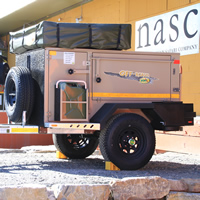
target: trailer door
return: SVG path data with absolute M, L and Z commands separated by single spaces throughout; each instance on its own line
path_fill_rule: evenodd
M 119 54 L 120 53 L 112 54 L 106 53 L 108 54 L 93 53 L 93 80 L 96 80 L 93 85 L 92 98 L 93 100 L 104 101 L 142 101 L 146 102 L 151 101 L 167 101 L 171 100 L 171 82 L 171 67 L 172 63 L 170 55 L 156 54 L 145 54 L 123 53 Z
M 44 83 L 48 85 L 48 99 L 46 99 L 48 103 L 46 115 L 46 122 L 53 121 L 68 121 L 73 119 L 73 121 L 87 121 L 87 98 L 88 100 L 87 93 L 88 78 L 87 61 L 87 53 L 81 52 L 70 51 L 65 51 L 56 49 L 56 51 L 49 51 L 48 68 L 48 83 Z M 55 91 L 56 85 L 56 83 L 61 92 L 57 95 L 59 95 L 60 101 L 56 103 L 56 97 L 57 97 Z M 55 116 L 59 114 L 60 118 L 56 120 Z

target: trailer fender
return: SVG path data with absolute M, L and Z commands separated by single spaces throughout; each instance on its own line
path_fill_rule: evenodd
M 196 114 L 193 110 L 193 105 L 191 104 L 184 104 L 181 102 L 153 102 L 151 103 L 127 103 L 129 104 L 123 103 L 107 103 L 103 105 L 95 115 L 91 118 L 90 122 L 95 123 L 100 123 L 101 127 L 101 130 L 105 127 L 109 120 L 116 111 L 118 109 L 141 109 L 141 110 L 149 121 L 154 129 L 155 130 L 175 131 L 179 130 L 181 126 L 188 125 L 193 125 L 193 119 L 196 115 Z
M 118 109 L 153 109 L 153 106 L 155 106 L 151 103 L 105 103 L 90 120 L 91 123 L 100 123 L 101 125 L 101 129 L 103 129 L 106 125 L 109 120 Z

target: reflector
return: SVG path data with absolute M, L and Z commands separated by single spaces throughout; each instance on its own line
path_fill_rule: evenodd
M 180 60 L 174 60 L 174 64 L 180 64 Z

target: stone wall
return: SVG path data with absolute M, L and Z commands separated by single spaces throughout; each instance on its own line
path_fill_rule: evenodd
M 4 187 L 0 187 L 0 200 L 19 200 L 23 199 L 34 200 L 149 200 L 200 200 L 200 179 L 189 179 L 173 180 L 169 180 L 159 177 L 141 177 L 137 178 L 125 178 L 121 180 L 114 181 L 107 185 L 53 185 L 52 187 L 48 187 L 40 185 L 28 185 L 18 186 Z

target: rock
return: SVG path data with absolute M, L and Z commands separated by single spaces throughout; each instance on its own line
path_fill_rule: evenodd
M 171 192 L 166 196 L 166 200 L 200 200 L 200 194 L 196 193 L 192 193 L 180 192 Z
M 192 192 L 197 193 L 199 192 L 200 194 L 200 179 L 180 179 L 185 183 L 186 183 L 188 188 L 188 192 Z
M 54 191 L 50 190 L 52 189 L 47 187 L 48 200 L 56 200 L 54 193 Z
M 111 184 L 111 188 L 114 200 L 125 200 L 129 199 L 133 200 L 154 199 L 160 199 L 167 195 L 168 194 L 170 190 L 170 186 L 168 180 L 164 179 L 160 177 L 142 177 L 138 178 L 125 178 L 121 180 L 118 180 Z
M 0 190 L 0 199 L 3 200 L 20 200 L 24 199 L 33 200 L 55 200 L 55 198 L 53 199 L 54 198 L 49 199 L 47 190 L 45 186 L 37 185 L 22 185 L 24 186 L 19 186 L 1 187 Z
M 108 185 L 54 185 L 52 188 L 54 192 L 54 194 L 57 200 L 86 200 L 84 199 L 91 200 L 108 200 L 108 199 L 110 195 L 110 186 Z
M 183 191 L 181 192 L 186 191 L 184 192 L 188 191 L 188 187 L 186 183 L 184 181 L 180 180 L 170 180 L 169 178 L 168 182 L 169 180 L 170 187 L 170 191 Z

